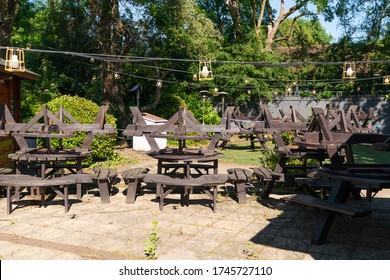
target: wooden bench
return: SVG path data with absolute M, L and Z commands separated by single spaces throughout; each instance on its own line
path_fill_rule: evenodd
M 127 188 L 126 203 L 134 204 L 136 196 L 139 192 L 140 187 L 143 180 L 145 176 L 150 170 L 149 168 L 131 168 L 133 169 L 129 169 L 122 172 L 121 175 L 127 185 Z
M 54 177 L 57 178 L 68 178 L 74 180 L 77 187 L 77 199 L 82 199 L 82 184 L 96 184 L 99 190 L 100 197 L 102 203 L 110 203 L 110 194 L 112 186 L 115 181 L 117 177 L 117 173 L 116 169 L 110 168 L 95 168 L 94 173 L 70 174 L 66 174 L 60 177 Z
M 10 214 L 12 211 L 12 202 L 20 200 L 20 192 L 25 188 L 34 188 L 38 187 L 40 191 L 41 201 L 41 206 L 43 206 L 46 199 L 45 196 L 45 191 L 48 187 L 51 189 L 64 200 L 65 212 L 68 212 L 69 208 L 68 189 L 69 185 L 75 184 L 77 182 L 74 178 L 66 176 L 56 178 L 44 179 L 37 177 L 29 175 L 15 174 L 9 174 L 5 175 L 0 175 L 0 186 L 5 187 L 7 192 L 7 214 Z M 60 190 L 63 189 L 63 192 Z
M 247 202 L 246 191 L 246 183 L 250 183 L 252 177 L 253 171 L 248 169 L 238 168 L 227 169 L 229 182 L 233 183 L 235 187 L 235 190 L 238 200 L 239 203 L 245 203 Z
M 346 215 L 353 217 L 360 217 L 369 215 L 373 211 L 360 208 L 355 206 L 347 205 L 343 203 L 333 202 L 328 202 L 327 200 L 307 195 L 296 194 L 298 195 L 291 195 L 293 196 L 283 197 L 282 199 L 289 202 L 292 202 L 309 206 L 324 210 L 330 211 Z
M 159 195 L 160 200 L 159 203 L 159 208 L 162 212 L 164 204 L 164 199 L 176 189 L 179 188 L 183 188 L 183 192 L 181 194 L 181 199 L 184 205 L 189 205 L 189 197 L 192 190 L 195 187 L 199 188 L 201 192 L 205 193 L 212 199 L 213 203 L 213 211 L 216 212 L 217 190 L 218 185 L 225 184 L 228 180 L 228 174 L 203 174 L 195 175 L 190 178 L 185 178 L 185 176 L 181 174 L 146 174 L 144 178 L 144 183 L 154 183 L 160 186 L 161 189 L 156 191 Z
M 102 203 L 110 203 L 110 193 L 112 189 L 112 186 L 115 181 L 117 177 L 117 170 L 113 168 L 95 168 L 92 177 L 93 182 L 97 184 L 99 191 Z
M 330 180 L 325 180 L 316 178 L 304 177 L 297 177 L 296 179 L 295 177 L 295 182 L 300 186 L 304 188 L 309 194 L 315 197 L 319 197 L 316 191 L 316 190 L 320 190 L 320 196 L 323 200 L 324 199 L 326 198 L 326 194 L 333 186 L 333 182 Z
M 259 180 L 264 181 L 275 181 L 280 180 L 280 179 L 282 176 L 282 174 L 274 172 L 269 168 L 262 166 L 258 167 L 253 169 L 253 173 Z
M 180 169 L 186 170 L 187 166 L 186 163 L 164 163 L 160 166 L 164 169 L 164 173 L 173 173 Z M 209 170 L 213 170 L 214 169 L 214 165 L 208 164 L 190 164 L 190 168 L 195 170 L 198 174 L 205 174 L 203 173 L 209 174 Z
M 260 195 L 262 199 L 268 198 L 273 188 L 275 182 L 284 182 L 284 174 L 278 173 L 275 172 L 270 169 L 263 166 L 258 167 L 253 169 L 253 173 L 257 178 L 258 180 L 260 185 L 262 185 L 261 190 L 261 195 Z

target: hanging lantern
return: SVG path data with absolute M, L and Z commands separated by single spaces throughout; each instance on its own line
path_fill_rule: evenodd
M 157 88 L 161 88 L 162 86 L 163 81 L 161 80 L 157 80 L 156 85 Z
M 385 85 L 389 85 L 390 83 L 390 76 L 384 76 L 383 79 L 383 84 Z
M 213 78 L 212 73 L 211 62 L 205 61 L 200 61 L 199 64 L 199 72 L 198 79 L 199 81 L 208 80 L 212 80 Z
M 355 63 L 353 62 L 344 62 L 343 68 L 343 72 L 342 77 L 344 79 L 354 79 L 356 78 L 356 74 Z
M 6 52 L 5 69 L 6 71 L 13 72 L 23 72 L 25 71 L 24 52 L 23 50 L 17 49 L 7 48 Z

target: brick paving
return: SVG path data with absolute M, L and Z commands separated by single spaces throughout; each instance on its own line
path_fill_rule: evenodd
M 276 191 L 269 199 L 263 201 L 250 194 L 247 204 L 238 204 L 233 197 L 232 186 L 220 187 L 216 214 L 212 211 L 210 203 L 206 196 L 199 194 L 192 194 L 189 207 L 181 207 L 179 194 L 169 196 L 163 210 L 159 212 L 158 201 L 155 197 L 153 186 L 145 186 L 134 204 L 125 204 L 125 186 L 122 180 L 116 185 L 110 204 L 102 204 L 96 190 L 89 190 L 79 202 L 74 194 L 70 195 L 71 206 L 69 212 L 65 213 L 62 201 L 55 200 L 43 207 L 38 206 L 39 197 L 24 197 L 11 215 L 6 215 L 6 202 L 4 197 L 0 198 L 0 260 L 37 260 L 136 259 L 141 260 L 146 258 L 145 250 L 153 225 L 153 221 L 157 221 L 157 235 L 159 239 L 155 247 L 157 259 L 204 260 L 214 259 L 221 260 L 227 259 L 298 260 L 321 259 L 390 259 L 390 190 L 381 191 L 369 204 L 366 200 L 354 201 L 372 209 L 373 213 L 367 217 L 355 218 L 339 215 L 335 219 L 326 243 L 320 246 L 312 245 L 310 240 L 319 212 L 314 208 L 287 203 L 280 198 L 291 193 L 284 188 Z M 141 163 L 137 165 L 153 167 L 154 162 Z M 228 167 L 220 166 L 221 173 Z

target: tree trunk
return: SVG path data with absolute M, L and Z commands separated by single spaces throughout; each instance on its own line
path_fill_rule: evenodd
M 235 36 L 237 39 L 241 39 L 243 36 L 243 32 L 241 24 L 239 1 L 240 0 L 226 0 L 226 3 L 228 7 L 228 9 L 232 18 L 233 23 L 235 32 Z
M 121 53 L 123 55 L 124 50 L 128 51 L 127 44 L 122 44 L 123 39 L 121 33 L 123 30 L 123 26 L 120 18 L 119 5 L 119 0 L 109 0 L 93 1 L 88 1 L 91 12 L 91 17 L 99 34 L 98 43 L 99 48 L 103 54 L 117 54 Z M 103 90 L 105 103 L 111 107 L 115 111 L 119 111 L 120 119 L 119 124 L 123 129 L 129 122 L 129 115 L 127 112 L 124 100 L 120 94 L 119 86 L 117 81 L 114 77 L 115 73 L 119 73 L 120 68 L 117 62 L 105 62 L 103 72 Z
M 285 11 L 285 7 L 284 0 L 281 0 L 280 8 L 278 17 L 274 21 L 272 16 L 271 19 L 268 24 L 268 29 L 267 36 L 265 44 L 265 50 L 268 51 L 272 51 L 272 44 L 276 41 L 275 37 L 279 28 L 281 23 L 284 21 L 295 12 L 305 5 L 308 1 L 308 0 L 303 1 L 297 4 L 286 10 Z M 292 23 L 292 27 L 293 29 L 293 25 L 297 19 L 307 14 L 305 13 L 307 12 L 303 12 L 294 18 L 294 19 Z M 289 38 L 287 37 L 283 37 L 285 38 L 280 38 L 277 40 L 284 40 Z
M 12 34 L 13 23 L 19 8 L 19 0 L 0 0 L 0 46 L 9 46 Z M 4 57 L 3 53 L 1 57 Z
M 104 63 L 103 78 L 103 91 L 105 99 L 105 104 L 110 106 L 113 111 L 119 111 L 121 117 L 118 124 L 120 128 L 125 128 L 129 122 L 129 114 L 127 113 L 125 103 L 119 91 L 118 80 L 115 76 L 117 72 L 117 67 L 115 63 L 109 62 Z

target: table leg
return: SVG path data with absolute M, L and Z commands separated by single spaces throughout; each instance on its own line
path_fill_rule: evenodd
M 156 198 L 160 197 L 161 192 L 162 188 L 162 184 L 158 183 L 156 183 Z M 157 174 L 162 174 L 162 160 L 160 159 L 158 159 L 157 168 Z M 160 204 L 161 209 L 159 210 L 162 210 L 162 206 Z
M 213 163 L 213 174 L 218 174 L 218 160 L 214 160 Z
M 185 186 L 184 189 L 184 205 L 189 206 L 189 197 L 193 192 L 193 187 L 187 186 Z M 187 179 L 191 178 L 191 163 L 193 162 L 188 161 L 184 163 L 186 164 L 185 171 L 185 175 Z
M 260 195 L 261 199 L 267 199 L 271 193 L 273 188 L 275 184 L 275 182 L 273 181 L 263 181 L 263 186 L 261 190 L 261 194 Z
M 65 212 L 67 213 L 69 210 L 69 205 L 68 192 L 69 194 L 68 189 L 69 185 L 65 185 L 64 187 L 63 185 L 64 193 L 64 202 Z
M 82 185 L 81 183 L 77 183 L 76 186 L 77 199 L 81 200 L 82 196 Z M 82 174 L 82 160 L 77 160 L 76 166 L 76 170 L 77 174 Z
M 9 215 L 11 213 L 12 209 L 12 187 L 10 186 L 5 187 L 7 188 L 7 214 Z
M 336 214 L 335 212 L 331 211 L 321 211 L 320 216 L 317 222 L 316 227 L 311 240 L 311 244 L 320 245 L 324 243 L 328 234 Z M 345 203 L 352 188 L 352 186 L 349 182 L 345 182 L 340 180 L 335 180 L 327 200 L 330 204 L 332 202 Z
M 44 206 L 45 198 L 45 188 L 43 187 L 38 187 L 39 189 L 40 194 L 41 198 L 41 207 Z

